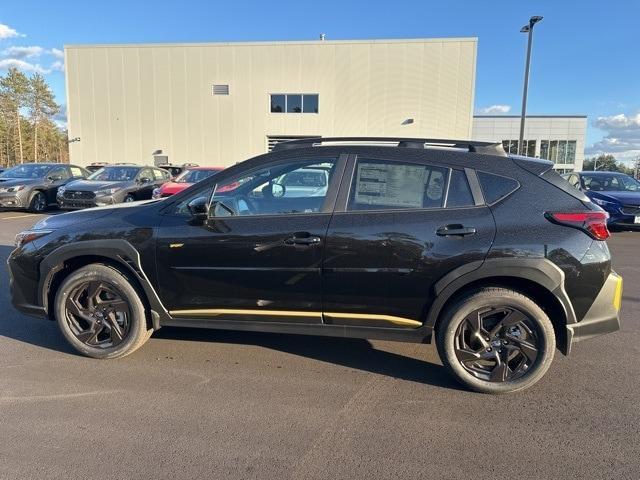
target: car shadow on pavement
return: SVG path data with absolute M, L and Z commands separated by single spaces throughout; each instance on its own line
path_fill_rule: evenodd
M 410 381 L 456 390 L 464 390 L 441 365 L 396 353 L 379 349 L 367 340 L 318 336 L 301 335 L 186 328 L 164 327 L 152 335 L 155 339 L 197 341 L 246 345 L 254 345 L 350 368 Z M 427 345 L 405 344 L 414 345 L 418 348 L 428 348 Z

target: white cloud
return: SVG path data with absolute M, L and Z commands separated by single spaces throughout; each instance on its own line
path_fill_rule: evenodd
M 61 50 L 56 48 L 52 48 L 49 52 L 50 54 L 59 59 L 64 59 L 64 52 Z
M 50 66 L 49 70 L 52 71 L 57 71 L 64 72 L 64 62 L 60 61 L 56 61 Z
M 505 114 L 511 111 L 511 106 L 509 105 L 499 104 L 495 104 L 497 105 L 493 105 L 483 108 L 479 109 L 479 113 L 482 114 Z
M 623 113 L 615 115 L 599 117 L 593 122 L 594 126 L 607 132 L 603 138 L 586 149 L 587 155 L 612 154 L 621 160 L 630 160 L 640 156 L 640 112 L 633 115 L 627 115 Z
M 15 37 L 23 37 L 26 35 L 21 34 L 14 29 L 5 24 L 0 24 L 0 39 L 5 39 Z
M 39 46 L 11 46 L 3 51 L 3 55 L 19 59 L 35 57 L 39 56 L 43 53 L 44 49 Z
M 29 72 L 45 74 L 51 73 L 51 69 L 47 69 L 38 64 L 31 63 L 20 59 L 12 58 L 6 59 L 0 59 L 0 71 L 4 70 L 8 70 L 9 68 L 14 67 L 25 72 Z

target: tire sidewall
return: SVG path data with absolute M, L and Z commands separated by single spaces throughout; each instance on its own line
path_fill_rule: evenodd
M 39 211 L 36 207 L 35 209 L 36 202 L 36 198 L 40 195 L 45 195 L 42 191 L 38 190 L 36 190 L 30 195 L 29 200 L 28 210 L 33 213 L 40 213 L 46 211 L 46 195 L 45 198 L 45 206 L 40 210 Z
M 516 292 L 502 289 L 494 289 L 475 292 L 458 302 L 447 312 L 439 332 L 437 342 L 440 355 L 443 362 L 451 371 L 457 379 L 474 390 L 485 393 L 511 393 L 530 387 L 542 378 L 552 362 L 555 351 L 555 333 L 550 320 L 543 310 L 532 300 Z M 491 382 L 476 378 L 461 365 L 455 354 L 455 344 L 456 332 L 459 326 L 469 314 L 484 307 L 510 307 L 515 308 L 528 315 L 531 320 L 536 324 L 541 344 L 538 350 L 538 356 L 534 365 L 524 376 L 516 380 L 502 383 Z
M 60 286 L 56 294 L 54 306 L 55 316 L 61 331 L 65 338 L 76 350 L 84 355 L 95 358 L 114 358 L 126 355 L 136 349 L 141 338 L 148 334 L 144 306 L 138 293 L 121 273 L 114 269 L 105 265 L 91 265 L 79 269 L 68 276 Z M 81 283 L 89 281 L 103 281 L 109 283 L 115 287 L 125 296 L 130 308 L 131 314 L 129 331 L 125 340 L 116 346 L 103 349 L 89 346 L 78 340 L 71 330 L 65 319 L 66 310 L 65 305 L 70 291 Z

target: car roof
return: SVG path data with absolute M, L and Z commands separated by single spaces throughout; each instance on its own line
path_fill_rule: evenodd
M 580 175 L 585 175 L 602 176 L 609 175 L 607 176 L 616 175 L 621 175 L 628 176 L 628 175 L 622 172 L 606 171 L 583 171 L 579 172 L 574 172 L 579 174 Z
M 224 169 L 224 167 L 214 166 L 196 166 L 190 167 L 192 166 L 188 166 L 184 169 L 191 170 L 197 170 L 216 171 L 220 171 Z

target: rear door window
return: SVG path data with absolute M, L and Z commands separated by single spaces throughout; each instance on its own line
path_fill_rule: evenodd
M 446 168 L 420 164 L 369 159 L 364 158 L 357 161 L 349 196 L 348 210 L 372 210 L 435 208 L 442 207 L 444 203 L 444 192 L 448 173 Z
M 449 182 L 449 188 L 447 196 L 446 207 L 457 207 L 474 206 L 475 204 L 474 200 L 465 172 L 461 170 L 451 170 L 451 178 Z

